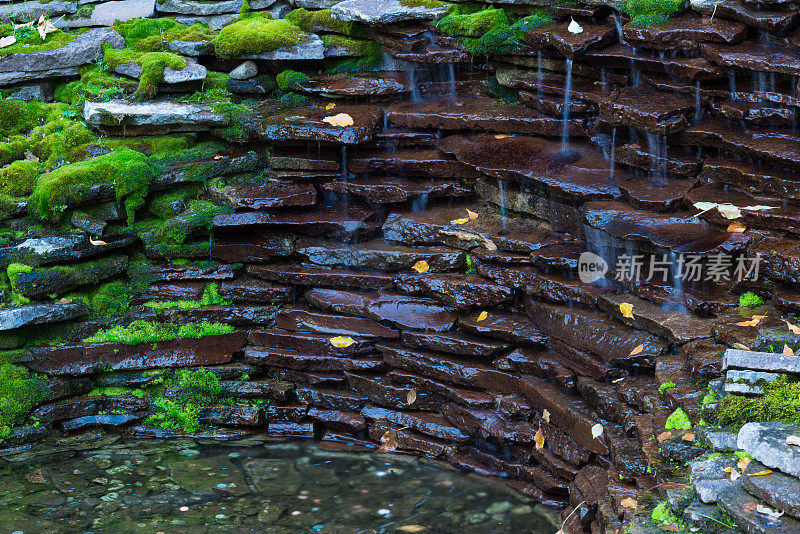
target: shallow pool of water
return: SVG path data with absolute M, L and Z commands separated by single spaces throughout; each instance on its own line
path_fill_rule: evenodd
M 171 442 L 128 441 L 115 443 L 99 449 L 60 453 L 25 461 L 4 462 L 0 470 L 0 532 L 45 533 L 193 533 L 218 532 L 305 533 L 379 533 L 383 532 L 466 533 L 522 533 L 553 534 L 553 512 L 540 508 L 505 486 L 434 463 L 406 456 L 324 450 L 312 442 L 277 443 L 253 446 L 225 444 L 200 445 L 193 441 Z

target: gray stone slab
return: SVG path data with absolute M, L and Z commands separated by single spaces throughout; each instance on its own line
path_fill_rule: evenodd
M 380 1 L 370 0 L 345 0 L 332 7 L 332 14 L 334 18 L 345 21 L 352 21 L 370 24 L 382 24 L 393 23 L 410 20 L 429 19 L 436 19 L 445 13 L 445 6 L 433 8 L 421 6 L 406 6 L 399 0 L 384 0 Z
M 736 467 L 736 459 L 729 457 L 718 457 L 707 460 L 690 463 L 693 483 L 698 496 L 702 502 L 707 504 L 717 502 L 721 493 L 728 488 L 739 484 L 738 480 L 734 482 L 730 480 L 730 475 L 724 472 L 724 469 Z
M 84 120 L 91 126 L 100 128 L 107 127 L 121 129 L 125 127 L 146 127 L 162 131 L 205 131 L 211 128 L 223 126 L 228 123 L 228 117 L 223 114 L 215 112 L 210 106 L 169 101 L 137 102 L 137 103 L 120 100 L 114 100 L 107 102 L 86 102 L 83 112 Z
M 760 423 L 754 422 L 745 424 L 738 433 L 737 442 L 738 448 L 744 450 L 754 458 L 769 467 L 794 476 L 800 476 L 800 446 L 786 445 L 787 436 L 800 434 L 800 427 L 787 425 L 779 422 L 770 422 Z
M 90 309 L 84 303 L 77 301 L 66 303 L 56 303 L 30 304 L 0 308 L 0 331 L 6 331 L 25 326 L 54 323 L 74 319 L 88 313 Z
M 746 369 L 760 371 L 782 372 L 789 373 L 800 373 L 800 358 L 799 356 L 741 350 L 737 349 L 727 349 L 723 358 L 723 371 L 731 368 Z
M 316 34 L 309 34 L 309 40 L 292 47 L 279 49 L 269 52 L 242 56 L 243 59 L 249 59 L 271 61 L 317 60 L 324 59 L 325 55 L 325 47 L 323 41 Z
M 7 22 L 12 21 L 26 23 L 37 19 L 44 14 L 49 16 L 54 19 L 59 16 L 73 14 L 77 11 L 77 4 L 73 1 L 65 1 L 53 0 L 49 2 L 41 2 L 34 0 L 21 2 L 4 2 L 0 11 L 0 22 Z

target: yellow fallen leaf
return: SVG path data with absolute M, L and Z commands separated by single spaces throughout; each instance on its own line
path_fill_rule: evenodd
M 723 468 L 723 472 L 727 473 L 731 473 L 732 469 L 731 467 L 725 467 L 727 468 Z
M 635 499 L 634 499 L 630 497 L 623 499 L 620 504 L 623 507 L 634 509 L 637 507 L 638 503 Z
M 392 430 L 388 430 L 381 436 L 381 445 L 378 450 L 380 452 L 388 452 L 393 451 L 397 448 L 398 444 L 396 431 Z
M 483 311 L 478 315 L 477 320 L 479 322 L 484 320 L 488 317 L 488 313 L 487 311 Z
M 785 355 L 789 355 L 793 356 L 794 355 L 794 351 L 786 344 L 785 343 L 783 349 L 782 354 Z
M 496 139 L 503 139 L 508 137 L 508 135 L 504 134 L 495 134 L 494 137 Z
M 742 510 L 746 512 L 752 512 L 756 510 L 757 506 L 756 502 L 750 501 L 748 502 L 743 504 L 742 506 Z
M 480 216 L 477 213 L 472 211 L 468 209 L 466 209 L 468 216 L 469 219 L 476 219 Z
M 419 273 L 424 273 L 429 271 L 429 267 L 428 263 L 424 260 L 421 260 L 417 262 L 411 268 Z
M 633 318 L 633 305 L 628 303 L 620 303 L 619 308 L 621 313 L 624 318 Z
M 741 470 L 744 471 L 749 464 L 751 460 L 752 459 L 745 456 L 744 456 L 739 459 L 737 463 L 737 467 Z
M 451 221 L 451 224 L 458 225 L 467 223 L 470 220 L 467 218 L 458 218 L 460 219 L 455 219 Z
M 536 433 L 534 437 L 534 441 L 536 448 L 536 450 L 541 450 L 543 447 L 545 442 L 545 438 L 543 432 L 542 434 L 541 428 L 539 428 Z
M 757 472 L 748 474 L 748 476 L 760 476 L 767 475 L 773 472 L 771 471 L 773 470 L 766 469 L 768 470 L 764 470 Z
M 633 356 L 638 354 L 641 353 L 644 347 L 644 344 L 641 344 L 637 346 L 630 352 L 629 356 Z
M 743 224 L 739 222 L 734 222 L 730 224 L 729 224 L 727 228 L 727 231 L 731 233 L 742 233 L 746 230 L 746 226 Z
M 545 409 L 544 408 L 542 415 L 542 419 L 549 423 L 551 414 L 550 414 L 549 410 Z
M 413 524 L 415 525 L 408 525 L 402 526 L 397 529 L 402 532 L 412 533 L 412 534 L 416 533 L 423 532 L 427 527 L 419 525 Z
M 748 327 L 753 327 L 758 325 L 766 316 L 766 314 L 762 315 L 753 315 L 750 321 L 745 321 L 736 323 L 737 326 Z
M 354 344 L 355 340 L 351 337 L 347 336 L 337 336 L 330 339 L 331 345 L 338 348 L 346 348 Z
M 417 397 L 416 391 L 414 389 L 410 389 L 407 394 L 407 404 L 410 405 L 414 403 L 416 401 Z
M 787 321 L 786 322 L 787 326 L 790 332 L 794 333 L 792 334 L 800 335 L 800 327 L 797 326 Z
M 336 115 L 325 118 L 321 120 L 333 126 L 339 127 L 343 127 L 352 126 L 354 123 L 353 118 L 349 114 L 341 113 Z
M 594 425 L 593 425 L 591 429 L 592 437 L 595 439 L 599 437 L 603 434 L 603 429 L 604 431 L 603 425 L 599 423 L 598 423 Z
M 334 108 L 337 105 L 334 103 L 330 103 L 326 105 L 325 110 L 329 110 Z

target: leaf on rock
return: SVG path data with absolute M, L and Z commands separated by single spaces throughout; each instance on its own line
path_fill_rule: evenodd
M 330 343 L 335 347 L 340 348 L 346 348 L 354 344 L 355 340 L 351 337 L 347 336 L 337 336 L 330 339 Z
M 756 502 L 751 501 L 747 502 L 742 505 L 742 510 L 746 512 L 751 512 L 756 510 L 757 506 Z
M 786 344 L 785 343 L 782 352 L 783 355 L 791 355 L 791 356 L 795 355 L 793 350 Z
M 412 524 L 414 525 L 408 525 L 402 526 L 397 529 L 402 532 L 412 533 L 417 533 L 422 532 L 428 528 L 421 525 Z
M 740 470 L 744 471 L 749 464 L 751 460 L 751 458 L 744 456 L 743 456 L 737 461 L 737 466 Z
M 644 344 L 639 344 L 630 352 L 629 356 L 633 356 L 638 354 L 642 352 L 644 348 Z
M 800 327 L 797 326 L 787 321 L 786 322 L 787 326 L 790 332 L 797 335 L 800 335 Z
M 496 139 L 503 139 L 509 137 L 507 134 L 495 134 L 494 137 Z
M 330 103 L 326 105 L 325 110 L 329 110 L 334 108 L 337 105 L 334 103 Z
M 479 217 L 478 213 L 472 211 L 468 209 L 466 209 L 468 216 L 469 219 L 474 220 L 472 219 L 476 219 Z
M 619 305 L 619 309 L 621 313 L 624 318 L 633 318 L 633 305 L 628 303 L 622 303 Z
M 354 123 L 353 118 L 349 114 L 343 113 L 339 113 L 339 114 L 322 119 L 322 122 L 325 122 L 333 126 L 339 127 L 343 127 L 352 126 Z
M 669 524 L 671 525 L 665 525 L 660 528 L 663 530 L 669 532 L 679 532 L 679 528 L 678 526 L 674 524 Z
M 542 415 L 542 419 L 549 423 L 550 423 L 550 419 L 551 415 L 549 411 L 550 410 L 544 409 Z
M 91 238 L 90 237 L 89 241 L 91 245 L 96 246 L 107 245 L 107 243 L 105 241 L 101 240 L 95 240 Z
M 756 508 L 756 511 L 761 514 L 766 515 L 774 519 L 780 518 L 785 512 L 774 510 L 766 506 L 758 504 Z
M 658 435 L 657 439 L 660 444 L 672 436 L 672 433 L 669 431 L 665 431 Z
M 630 497 L 623 499 L 620 504 L 623 507 L 634 509 L 636 508 L 638 504 L 637 500 L 634 499 Z
M 750 347 L 747 346 L 741 343 L 737 342 L 732 345 L 734 349 L 735 348 L 741 350 L 747 351 L 751 351 Z
M 483 311 L 478 315 L 477 320 L 479 322 L 484 320 L 488 317 L 488 313 L 487 311 Z
M 537 430 L 537 431 L 534 437 L 534 441 L 536 448 L 536 450 L 541 450 L 543 447 L 545 442 L 545 438 L 543 432 L 542 434 L 541 427 Z
M 743 224 L 739 222 L 733 222 L 727 227 L 727 231 L 730 233 L 742 233 L 746 231 L 746 226 Z
M 591 429 L 592 437 L 595 439 L 599 437 L 603 434 L 604 429 L 602 424 L 598 423 L 594 425 L 593 425 Z
M 786 441 L 785 441 L 787 445 L 791 445 L 800 446 L 800 436 L 794 435 L 790 435 L 786 437 Z
M 424 273 L 429 271 L 429 267 L 428 263 L 424 260 L 421 260 L 417 262 L 411 268 L 419 273 Z
M 758 325 L 766 316 L 766 314 L 762 315 L 753 315 L 750 321 L 745 321 L 736 323 L 737 326 L 748 327 L 753 327 Z
M 695 439 L 695 434 L 693 433 L 688 433 L 684 435 L 683 435 L 682 439 L 685 441 L 689 442 L 693 442 Z
M 767 475 L 772 473 L 772 470 L 766 469 L 768 470 L 764 470 L 757 472 L 748 474 L 748 476 L 752 477 L 753 476 L 762 476 Z
M 397 435 L 396 431 L 392 430 L 387 430 L 382 436 L 380 440 L 382 444 L 378 450 L 380 452 L 390 452 L 396 450 L 398 444 Z
M 574 19 L 571 19 L 571 21 L 567 28 L 570 33 L 575 34 L 579 34 L 583 32 L 583 29 L 581 25 L 577 23 Z
M 4 48 L 12 45 L 16 43 L 17 39 L 12 35 L 13 36 L 9 36 L 1 38 L 0 39 L 0 48 Z
M 469 220 L 469 218 L 458 218 L 460 219 L 455 219 L 451 221 L 451 224 L 456 225 L 466 224 Z
M 731 469 L 730 474 L 730 479 L 731 481 L 735 481 L 741 477 L 741 473 L 734 469 Z
M 410 389 L 407 394 L 407 398 L 406 398 L 408 406 L 409 405 L 411 405 L 416 401 L 417 397 L 416 391 L 414 389 Z

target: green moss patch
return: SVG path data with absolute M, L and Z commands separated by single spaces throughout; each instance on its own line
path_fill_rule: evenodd
M 622 0 L 622 6 L 625 12 L 629 14 L 632 18 L 631 23 L 639 26 L 643 26 L 665 22 L 672 15 L 683 11 L 686 3 L 682 0 Z
M 113 75 L 99 66 L 95 65 L 80 68 L 81 78 L 58 87 L 55 92 L 56 100 L 69 104 L 78 109 L 82 109 L 85 100 L 96 101 L 107 101 L 123 97 L 127 93 L 134 91 L 138 83 L 132 80 Z
M 435 27 L 442 32 L 450 36 L 478 37 L 490 31 L 510 25 L 508 17 L 503 9 L 488 7 L 477 9 L 471 6 L 458 6 L 449 13 L 434 23 Z
M 256 54 L 270 52 L 282 48 L 292 47 L 308 40 L 308 35 L 289 21 L 282 19 L 273 19 L 267 14 L 255 14 L 237 21 L 224 27 L 216 37 L 211 41 L 217 55 L 222 58 L 231 58 L 243 55 Z
M 782 421 L 789 423 L 800 423 L 800 382 L 790 382 L 784 375 L 778 381 L 764 385 L 765 395 L 757 397 L 749 397 L 741 395 L 731 394 L 724 397 L 719 403 L 718 422 L 724 426 L 731 425 L 740 426 L 748 422 Z
M 41 171 L 41 163 L 34 161 L 28 161 L 22 160 L 13 162 L 7 167 L 0 169 L 0 193 L 13 197 L 23 197 L 29 195 L 32 190 L 36 178 Z
M 206 285 L 200 299 L 196 300 L 160 301 L 154 301 L 146 302 L 145 306 L 153 308 L 157 310 L 162 310 L 171 308 L 194 309 L 205 306 L 231 304 L 219 294 L 218 283 L 211 282 Z
M 34 216 L 47 221 L 58 221 L 66 207 L 80 203 L 92 187 L 112 180 L 118 201 L 124 202 L 129 224 L 133 222 L 136 209 L 142 205 L 149 186 L 152 180 L 158 173 L 158 169 L 145 155 L 126 148 L 122 148 L 105 155 L 61 167 L 52 172 L 40 176 L 29 200 L 29 209 Z
M 166 257 L 179 257 L 185 244 L 192 238 L 208 236 L 208 230 L 214 217 L 220 214 L 232 212 L 231 208 L 219 206 L 205 200 L 191 200 L 184 211 L 175 217 L 165 220 L 151 220 L 138 223 L 135 228 L 138 234 L 147 247 Z M 207 249 L 208 243 L 207 239 L 205 243 Z
M 143 343 L 155 343 L 172 340 L 178 337 L 199 338 L 210 335 L 223 335 L 233 332 L 234 327 L 223 323 L 206 322 L 196 323 L 189 323 L 181 325 L 137 320 L 126 326 L 116 326 L 99 331 L 94 335 L 82 340 L 88 343 L 116 342 L 128 345 L 133 345 Z
M 283 18 L 308 33 L 327 32 L 338 33 L 355 37 L 366 37 L 366 32 L 364 27 L 352 22 L 341 21 L 333 18 L 331 9 L 311 11 L 301 8 L 293 10 Z
M 48 389 L 44 379 L 30 374 L 28 370 L 23 367 L 4 362 L 0 367 L 0 438 L 6 437 L 13 427 L 23 422 L 28 416 L 33 408 L 47 399 Z
M 669 430 L 688 430 L 692 428 L 692 423 L 685 411 L 678 407 L 668 418 L 666 422 L 665 428 Z
M 309 77 L 305 74 L 294 70 L 285 70 L 276 76 L 277 87 L 282 91 L 289 92 L 297 89 L 299 85 L 309 81 Z
M 3 25 L 3 32 L 7 35 L 14 35 L 17 40 L 14 44 L 0 49 L 0 57 L 18 53 L 32 53 L 56 49 L 72 42 L 76 39 L 75 35 L 70 34 L 59 30 L 47 35 L 43 41 L 36 29 L 22 28 L 16 30 L 10 29 L 9 25 Z
M 461 48 L 472 55 L 485 55 L 509 52 L 520 43 L 523 31 L 545 25 L 553 21 L 552 17 L 546 12 L 542 10 L 538 10 L 527 16 L 519 19 L 512 23 L 510 18 L 505 10 L 497 8 L 468 5 L 458 5 L 452 9 L 444 16 L 433 23 L 442 32 L 457 38 Z
M 105 43 L 103 47 L 103 58 L 107 65 L 112 69 L 120 65 L 128 63 L 134 63 L 141 66 L 141 72 L 137 88 L 132 97 L 142 99 L 151 98 L 156 94 L 158 84 L 164 81 L 164 69 L 168 67 L 174 70 L 179 70 L 185 68 L 189 62 L 183 56 L 170 52 L 146 52 L 127 48 L 118 50 Z

